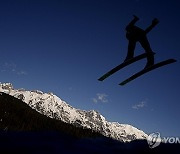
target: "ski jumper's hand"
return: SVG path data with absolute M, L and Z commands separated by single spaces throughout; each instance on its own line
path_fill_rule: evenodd
M 140 18 L 135 15 L 133 15 L 133 16 L 136 21 L 140 20 L 138 19 Z
M 152 25 L 157 25 L 159 22 L 160 21 L 156 18 L 155 17 L 152 21 Z

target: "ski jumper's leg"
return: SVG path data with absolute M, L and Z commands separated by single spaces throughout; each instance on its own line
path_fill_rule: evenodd
M 152 50 L 150 46 L 149 42 L 146 36 L 143 36 L 139 41 L 141 45 L 147 53 L 152 52 Z
M 128 48 L 128 52 L 125 60 L 126 61 L 134 57 L 134 52 L 136 45 L 136 41 L 132 40 L 129 40 Z
M 146 67 L 148 67 L 154 65 L 154 54 L 151 48 L 148 40 L 146 36 L 142 37 L 139 41 L 142 47 L 143 47 L 145 51 L 148 55 L 147 56 L 147 62 Z

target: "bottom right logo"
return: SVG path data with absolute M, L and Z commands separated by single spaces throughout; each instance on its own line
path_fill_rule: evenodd
M 147 141 L 150 148 L 154 148 L 160 145 L 160 143 L 170 143 L 168 144 L 179 143 L 180 145 L 180 138 L 176 137 L 167 137 L 161 138 L 160 133 L 159 132 L 155 132 L 148 135 L 150 136 L 147 137 Z
M 158 132 L 154 132 L 156 133 L 152 133 L 147 137 L 147 141 L 150 148 L 154 148 L 160 145 L 161 141 L 162 141 L 160 135 L 160 133 Z

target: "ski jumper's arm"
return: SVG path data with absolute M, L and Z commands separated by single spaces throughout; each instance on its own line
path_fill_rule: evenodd
M 146 28 L 145 32 L 148 33 L 159 23 L 159 20 L 156 18 L 152 20 L 152 24 L 147 28 Z
M 134 15 L 134 19 L 126 26 L 126 30 L 127 30 L 131 27 L 135 25 L 134 24 L 140 19 L 138 17 Z

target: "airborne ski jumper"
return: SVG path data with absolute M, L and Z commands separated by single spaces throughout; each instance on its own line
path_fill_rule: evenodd
M 158 19 L 153 19 L 152 24 L 145 30 L 142 29 L 136 26 L 135 27 L 135 23 L 140 19 L 138 17 L 134 15 L 134 19 L 127 25 L 126 30 L 126 38 L 127 38 L 129 42 L 128 47 L 128 51 L 127 56 L 125 60 L 126 61 L 133 58 L 134 56 L 134 52 L 136 45 L 137 42 L 139 42 L 144 49 L 147 54 L 147 63 L 145 68 L 146 68 L 153 65 L 154 63 L 154 54 L 151 48 L 148 40 L 146 34 L 150 31 L 159 23 Z
M 152 24 L 147 28 L 144 30 L 134 25 L 139 19 L 138 17 L 134 15 L 134 17 L 132 21 L 126 26 L 126 37 L 128 40 L 129 41 L 128 46 L 128 52 L 126 57 L 123 63 L 117 66 L 108 72 L 98 79 L 100 81 L 102 81 L 116 72 L 125 67 L 135 62 L 144 58 L 147 58 L 147 63 L 144 69 L 125 80 L 118 85 L 124 85 L 133 80 L 139 77 L 144 74 L 162 66 L 176 62 L 176 60 L 172 59 L 170 59 L 154 64 L 154 53 L 151 48 L 148 40 L 146 34 L 151 31 L 159 22 L 157 18 L 155 18 L 152 20 Z M 145 51 L 145 53 L 138 56 L 134 57 L 134 52 L 136 45 L 137 42 L 139 42 Z

